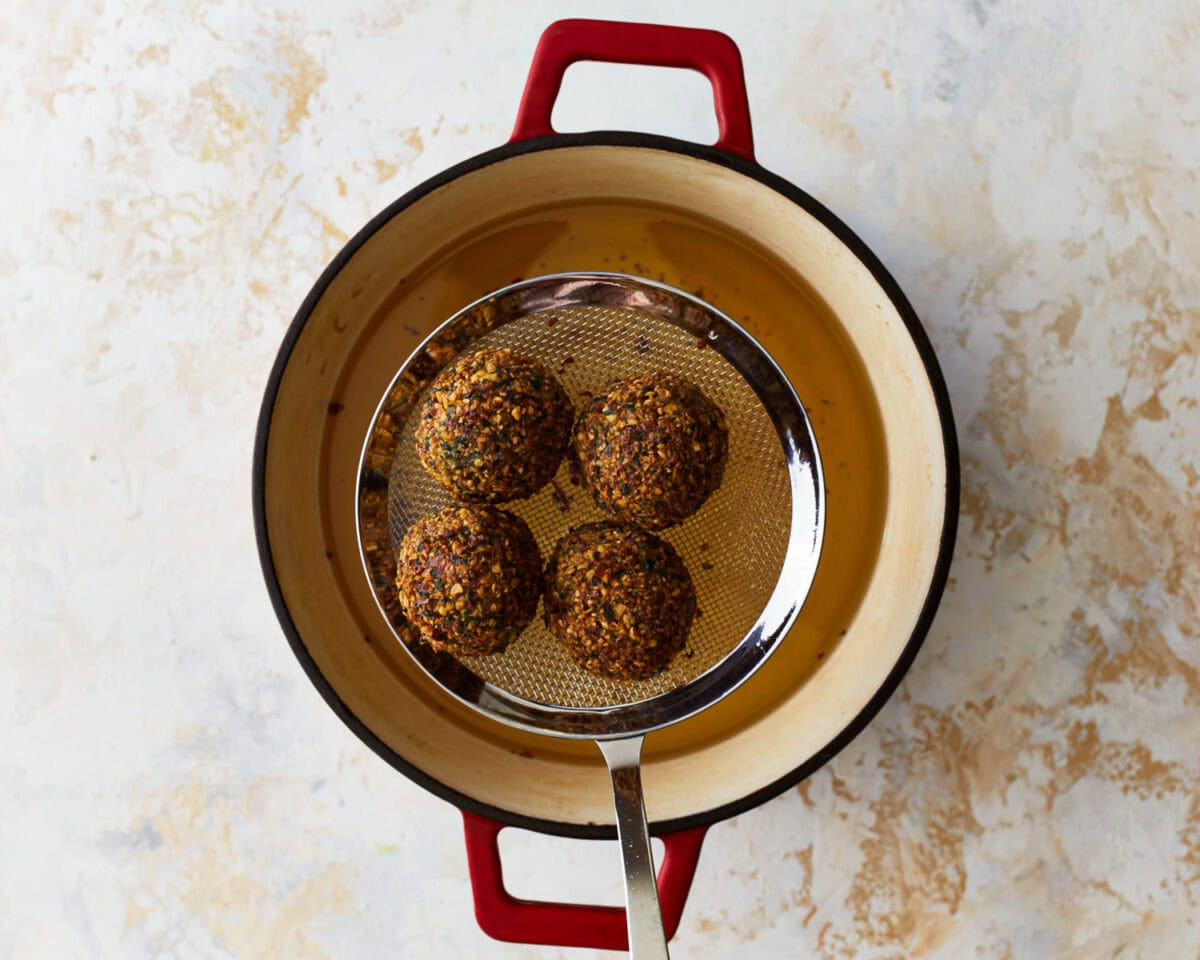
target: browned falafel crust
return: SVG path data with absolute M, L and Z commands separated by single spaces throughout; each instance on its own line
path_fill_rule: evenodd
M 499 503 L 530 496 L 552 479 L 568 446 L 574 411 L 566 392 L 556 378 L 539 362 L 507 349 L 483 349 L 461 356 L 434 380 L 420 411 L 416 432 L 417 455 L 425 468 L 449 493 L 464 501 Z
M 535 614 L 542 585 L 542 558 L 533 535 L 522 518 L 491 506 L 455 506 L 415 522 L 403 537 L 397 564 L 396 586 L 404 614 L 431 647 L 459 656 L 477 656 L 501 651 L 521 634 Z
M 546 626 L 580 665 L 591 672 L 618 679 L 646 679 L 661 671 L 685 645 L 696 607 L 695 589 L 685 563 L 671 546 L 653 534 L 630 525 L 602 522 L 577 527 L 560 540 L 547 566 L 544 611 Z
M 662 530 L 694 514 L 721 483 L 728 454 L 728 430 L 723 412 L 696 385 L 676 374 L 658 372 L 635 378 L 610 381 L 583 408 L 573 430 L 573 453 L 585 483 L 597 505 L 622 520 L 650 530 Z

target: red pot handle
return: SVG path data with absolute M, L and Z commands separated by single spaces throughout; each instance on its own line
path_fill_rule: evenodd
M 753 161 L 754 155 L 748 102 L 740 52 L 732 39 L 719 31 L 649 24 L 583 19 L 567 19 L 552 23 L 541 36 L 529 72 L 510 142 L 554 134 L 550 117 L 567 66 L 583 60 L 695 69 L 705 74 L 713 86 L 719 133 L 715 146 Z
M 477 921 L 482 931 L 497 940 L 518 943 L 614 950 L 628 950 L 625 910 L 619 907 L 531 901 L 513 898 L 504 887 L 497 837 L 504 824 L 463 810 L 467 855 Z M 668 940 L 675 934 L 693 878 L 707 825 L 663 836 L 664 855 L 657 879 L 664 930 Z

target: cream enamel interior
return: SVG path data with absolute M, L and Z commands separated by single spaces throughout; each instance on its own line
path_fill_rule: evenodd
M 648 741 L 643 773 L 650 820 L 676 819 L 730 803 L 783 777 L 833 740 L 872 699 L 908 643 L 931 585 L 943 527 L 947 480 L 941 426 L 926 371 L 899 315 L 868 269 L 813 216 L 756 180 L 694 157 L 641 147 L 571 146 L 504 159 L 446 183 L 393 217 L 356 252 L 324 291 L 295 345 L 277 393 L 266 452 L 265 516 L 276 572 L 290 615 L 309 654 L 342 701 L 371 731 L 411 764 L 460 793 L 520 815 L 570 823 L 611 823 L 613 814 L 606 770 L 594 745 L 573 751 L 527 738 L 467 710 L 432 685 L 396 646 L 372 599 L 354 546 L 354 496 L 359 447 L 380 396 L 411 345 L 466 302 L 453 284 L 429 285 L 419 308 L 398 309 L 404 292 L 447 248 L 473 243 L 483 225 L 522 210 L 584 199 L 665 203 L 696 212 L 761 245 L 805 281 L 837 319 L 862 362 L 882 416 L 887 490 L 877 557 L 844 634 L 812 675 L 739 727 L 655 752 Z M 839 491 L 827 475 L 831 505 Z

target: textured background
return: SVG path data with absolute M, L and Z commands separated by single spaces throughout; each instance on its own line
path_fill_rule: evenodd
M 574 3 L 363 3 L 266 3 L 5 3 L 0 18 L 0 625 L 0 955 L 7 957 L 567 957 L 567 952 L 492 944 L 472 924 L 458 816 L 367 753 L 322 703 L 285 647 L 260 581 L 250 519 L 249 458 L 261 389 L 286 323 L 324 263 L 375 211 L 425 177 L 506 138 L 537 33 L 558 14 L 622 16 L 725 28 L 743 47 L 760 161 L 823 199 L 881 254 L 927 323 L 949 380 L 963 446 L 964 510 L 951 585 L 928 643 L 899 693 L 853 746 L 796 791 L 712 831 L 676 948 L 687 957 L 1170 958 L 1200 956 L 1200 644 L 1197 639 L 1199 285 L 1200 12 L 1195 3 L 1061 2 Z M 631 79 L 618 68 L 579 68 L 568 77 L 561 127 L 636 127 L 703 139 L 715 132 L 704 80 L 684 73 Z M 505 834 L 517 892 L 619 898 L 614 848 Z

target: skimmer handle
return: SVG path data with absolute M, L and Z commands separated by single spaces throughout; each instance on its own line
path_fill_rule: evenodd
M 669 960 L 660 907 L 640 776 L 640 758 L 643 736 L 598 742 L 611 774 L 618 834 L 625 872 L 626 906 L 627 925 L 631 960 Z
M 510 142 L 555 134 L 550 118 L 567 67 L 582 60 L 693 69 L 706 75 L 712 85 L 719 132 L 715 147 L 754 161 L 750 116 L 741 56 L 732 38 L 718 31 L 651 24 L 584 19 L 570 19 L 554 22 L 543 32 L 533 58 Z

